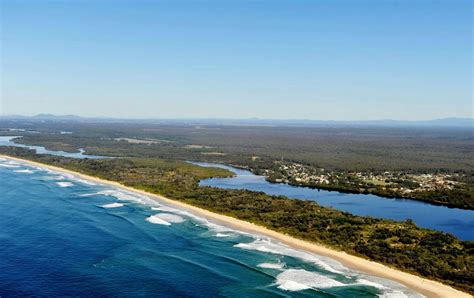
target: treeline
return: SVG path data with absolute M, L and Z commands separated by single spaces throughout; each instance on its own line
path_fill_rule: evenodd
M 385 188 L 375 185 L 360 185 L 340 181 L 336 184 L 331 183 L 327 184 L 304 183 L 292 180 L 287 183 L 296 186 L 300 186 L 318 189 L 330 191 L 335 191 L 344 193 L 361 194 L 371 194 L 391 199 L 409 199 L 421 201 L 432 204 L 445 206 L 453 208 L 459 208 L 463 209 L 474 210 L 474 183 L 463 178 L 463 184 L 457 185 L 451 189 L 441 188 L 434 190 L 415 191 L 407 194 L 392 188 Z M 278 183 L 277 180 L 282 176 L 272 175 L 266 178 L 270 183 Z
M 474 209 L 474 139 L 471 132 L 463 130 L 429 129 L 351 128 L 258 127 L 214 126 L 199 127 L 182 125 L 164 125 L 148 123 L 112 123 L 37 122 L 22 124 L 25 129 L 36 129 L 39 133 L 14 132 L 25 136 L 16 141 L 24 144 L 45 146 L 49 149 L 73 152 L 83 148 L 88 154 L 123 157 L 144 157 L 179 160 L 207 161 L 242 166 L 250 169 L 257 174 L 262 174 L 265 170 L 273 168 L 276 160 L 301 163 L 313 167 L 320 167 L 343 174 L 352 171 L 369 171 L 376 175 L 387 171 L 403 171 L 407 173 L 459 173 L 467 177 L 463 184 L 452 190 L 418 191 L 408 195 L 374 186 L 362 187 L 343 182 L 327 185 L 303 185 L 322 189 L 353 193 L 369 193 L 390 198 L 400 197 L 421 200 L 429 203 L 468 209 Z M 154 140 L 154 144 L 140 144 L 130 143 L 119 138 Z M 73 134 L 60 134 L 60 131 L 69 131 Z M 193 148 L 186 145 L 202 145 Z
M 37 130 L 41 134 L 28 134 L 22 142 L 30 144 L 45 145 L 57 148 L 72 146 L 77 149 L 84 148 L 92 154 L 113 154 L 119 156 L 139 156 L 186 159 L 191 157 L 202 160 L 231 162 L 256 167 L 260 161 L 285 160 L 338 171 L 373 171 L 374 173 L 386 171 L 411 171 L 415 173 L 457 172 L 472 173 L 474 168 L 474 135 L 472 130 L 437 128 L 371 128 L 291 127 L 212 126 L 174 125 L 167 125 L 156 123 L 94 123 L 66 122 L 4 123 L 0 122 L 0 127 L 14 125 Z M 116 138 L 151 139 L 163 142 L 151 145 L 130 144 L 125 141 L 117 142 Z M 184 145 L 204 145 L 212 148 L 185 148 Z M 60 135 L 59 131 L 72 131 L 73 135 Z M 226 156 L 205 155 L 216 151 Z M 251 159 L 256 155 L 260 159 Z
M 414 225 L 411 221 L 401 222 L 356 216 L 330 208 L 321 207 L 316 202 L 289 199 L 281 196 L 270 196 L 263 193 L 243 190 L 229 190 L 198 186 L 198 181 L 203 178 L 226 176 L 231 174 L 223 169 L 203 168 L 181 162 L 146 158 L 127 158 L 102 160 L 74 159 L 32 154 L 32 152 L 21 148 L 0 147 L 0 153 L 13 155 L 73 170 L 155 193 L 209 210 L 258 224 L 274 230 L 294 236 L 298 238 L 323 244 L 353 254 L 368 258 L 402 270 L 439 281 L 470 293 L 474 293 L 474 242 L 462 241 L 449 234 L 420 228 Z

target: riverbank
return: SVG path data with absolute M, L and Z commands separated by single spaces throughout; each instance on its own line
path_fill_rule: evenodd
M 278 196 L 282 195 L 289 198 L 308 201 L 313 201 L 322 206 L 339 210 L 358 216 L 392 220 L 399 222 L 405 222 L 408 218 L 419 227 L 451 234 L 462 240 L 474 241 L 474 211 L 456 208 L 448 208 L 444 206 L 438 206 L 420 201 L 403 199 L 388 199 L 372 194 L 352 194 L 335 191 L 322 190 L 284 183 L 272 183 L 264 176 L 256 175 L 247 169 L 238 168 L 221 164 L 211 163 L 194 162 L 193 164 L 205 167 L 213 167 L 222 168 L 236 173 L 235 177 L 227 178 L 202 179 L 198 185 L 234 190 L 243 189 L 258 192 L 262 192 L 268 195 Z M 438 216 L 426 216 L 426 214 L 435 214 Z M 452 225 L 446 223 L 457 223 Z M 356 238 L 352 241 L 360 240 Z M 407 263 L 407 267 L 411 266 Z
M 466 210 L 474 210 L 472 207 L 464 205 L 450 203 L 448 202 L 437 201 L 424 199 L 405 195 L 401 193 L 390 193 L 382 191 L 376 190 L 371 191 L 365 190 L 361 191 L 358 189 L 342 188 L 344 187 L 335 186 L 327 185 L 329 186 L 310 184 L 291 182 L 291 181 L 286 184 L 299 187 L 306 187 L 311 189 L 315 189 L 328 191 L 332 191 L 341 193 L 354 194 L 375 195 L 383 198 L 396 200 L 396 199 L 417 201 L 437 206 L 443 206 L 449 208 L 456 208 Z M 281 183 L 266 177 L 266 181 L 270 183 L 276 184 Z
M 424 202 L 432 205 L 469 210 L 474 210 L 474 200 L 471 189 L 472 183 L 468 174 L 462 173 L 427 171 L 413 171 L 409 170 L 401 171 L 387 170 L 383 172 L 375 173 L 368 171 L 353 172 L 349 171 L 323 169 L 291 162 L 274 161 L 271 168 L 264 168 L 250 164 L 245 168 L 255 174 L 265 176 L 267 181 L 271 183 L 285 183 L 293 186 L 308 187 L 308 188 L 352 194 L 371 194 L 390 199 L 404 199 Z
M 440 283 L 426 279 L 390 268 L 386 266 L 341 252 L 333 250 L 323 246 L 305 241 L 267 229 L 263 227 L 227 216 L 218 214 L 161 196 L 125 186 L 116 182 L 105 180 L 64 169 L 27 160 L 0 155 L 2 157 L 55 171 L 71 174 L 84 179 L 138 193 L 175 207 L 191 212 L 197 215 L 221 224 L 240 230 L 273 238 L 292 247 L 332 258 L 344 264 L 349 268 L 364 272 L 373 275 L 399 282 L 414 290 L 429 297 L 472 297 L 467 294 Z

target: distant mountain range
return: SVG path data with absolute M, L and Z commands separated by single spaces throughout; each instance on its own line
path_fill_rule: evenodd
M 0 119 L 29 119 L 48 120 L 84 120 L 88 119 L 88 118 L 75 115 L 63 115 L 43 114 L 40 114 L 32 116 L 14 115 L 8 115 L 0 116 Z
M 0 120 L 19 120 L 42 121 L 61 121 L 92 122 L 128 122 L 151 123 L 176 124 L 199 125 L 239 125 L 272 126 L 322 126 L 326 127 L 337 126 L 357 126 L 362 127 L 366 126 L 377 127 L 448 127 L 453 127 L 474 128 L 474 118 L 448 118 L 429 120 L 412 121 L 402 120 L 372 120 L 350 121 L 322 120 L 308 120 L 288 119 L 288 120 L 252 118 L 248 119 L 221 119 L 219 118 L 211 119 L 126 119 L 105 117 L 101 118 L 96 118 L 83 117 L 75 115 L 65 115 L 39 114 L 34 116 L 10 115 L 0 116 Z

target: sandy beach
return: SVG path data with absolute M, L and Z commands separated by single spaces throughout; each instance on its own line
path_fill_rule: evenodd
M 171 206 L 184 210 L 222 225 L 253 234 L 258 234 L 272 238 L 291 247 L 331 258 L 340 262 L 348 268 L 366 273 L 375 276 L 395 281 L 400 283 L 428 297 L 472 297 L 471 295 L 457 290 L 444 284 L 391 268 L 387 266 L 358 257 L 339 251 L 334 250 L 318 244 L 297 239 L 293 237 L 270 230 L 264 227 L 223 215 L 215 213 L 171 199 L 162 196 L 125 186 L 116 182 L 101 179 L 61 168 L 4 155 L 0 155 L 0 157 L 13 160 L 30 165 L 73 175 L 79 178 L 119 188 L 124 190 L 138 193 L 144 195 Z

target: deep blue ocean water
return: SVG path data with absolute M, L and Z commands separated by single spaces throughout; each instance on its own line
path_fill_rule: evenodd
M 329 259 L 295 250 L 266 238 L 242 233 L 210 222 L 179 210 L 171 208 L 146 197 L 108 186 L 93 184 L 75 177 L 25 165 L 5 159 L 0 160 L 0 297 L 25 295 L 48 296 L 183 296 L 206 297 L 220 296 L 237 297 L 309 296 L 322 297 L 373 297 L 383 294 L 396 297 L 416 295 L 400 285 L 352 271 Z
M 231 189 L 245 189 L 264 192 L 271 195 L 281 195 L 293 198 L 315 201 L 322 206 L 331 207 L 357 215 L 391 219 L 400 221 L 411 219 L 419 226 L 446 232 L 465 240 L 474 240 L 474 211 L 434 205 L 418 201 L 403 199 L 388 199 L 373 195 L 351 194 L 300 187 L 281 183 L 276 184 L 266 181 L 265 177 L 255 175 L 249 171 L 219 164 L 194 162 L 193 164 L 209 167 L 209 166 L 224 168 L 236 173 L 236 177 L 228 178 L 214 178 L 201 181 L 199 185 Z

